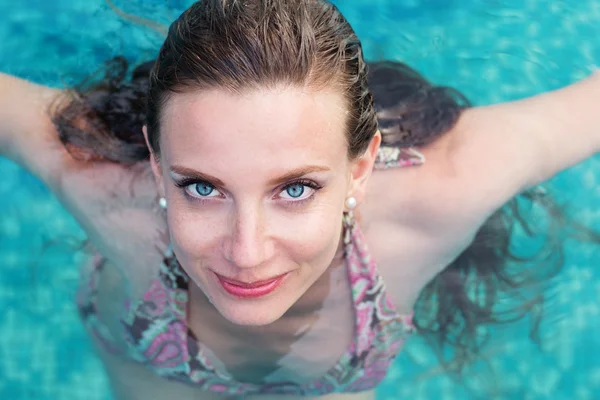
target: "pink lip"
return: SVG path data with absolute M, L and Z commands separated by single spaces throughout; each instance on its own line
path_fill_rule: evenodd
M 237 297 L 244 298 L 255 298 L 264 296 L 276 290 L 287 275 L 287 273 L 271 279 L 249 283 L 247 283 L 229 279 L 215 273 L 216 277 L 227 292 Z

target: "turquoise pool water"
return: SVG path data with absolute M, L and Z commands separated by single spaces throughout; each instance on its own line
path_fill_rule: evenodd
M 509 100 L 553 89 L 574 81 L 590 73 L 592 64 L 600 64 L 600 4 L 597 0 L 567 1 L 519 0 L 341 0 L 336 2 L 357 30 L 371 59 L 390 58 L 406 61 L 434 81 L 459 88 L 477 105 Z M 82 234 L 74 222 L 39 181 L 8 161 L 0 159 L 0 399 L 109 400 L 107 380 L 78 319 L 73 301 L 80 259 L 67 244 Z M 540 349 L 528 340 L 525 321 L 497 328 L 485 352 L 487 362 L 471 367 L 460 384 L 436 370 L 436 358 L 418 337 L 411 339 L 378 392 L 378 399 L 600 399 L 600 264 L 600 251 L 593 246 L 569 243 L 565 269 L 552 283 L 551 317 L 543 329 L 544 346 Z M 100 63 L 114 54 L 124 54 L 131 60 L 149 59 L 157 50 L 162 38 L 148 29 L 121 20 L 100 0 L 11 1 L 0 0 L 0 70 L 50 85 L 66 86 L 92 73 Z M 546 186 L 562 201 L 569 201 L 570 213 L 591 225 L 600 226 L 599 159 L 592 159 L 556 177 Z M 121 0 L 117 4 L 130 11 L 168 24 L 190 1 Z

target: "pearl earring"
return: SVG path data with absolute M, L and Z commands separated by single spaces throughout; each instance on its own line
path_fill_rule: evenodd
M 345 202 L 345 205 L 348 210 L 351 210 L 355 209 L 357 205 L 357 201 L 355 197 L 348 197 Z
M 167 207 L 167 202 L 166 198 L 162 197 L 160 197 L 159 202 L 158 202 L 160 207 L 163 209 L 166 209 Z

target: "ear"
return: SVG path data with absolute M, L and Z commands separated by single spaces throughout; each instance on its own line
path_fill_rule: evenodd
M 159 159 L 154 152 L 151 147 L 148 138 L 147 130 L 147 126 L 145 124 L 142 129 L 145 141 L 150 153 L 150 162 L 153 174 L 155 178 L 157 186 L 157 190 L 160 197 L 164 197 L 165 195 L 163 176 L 161 167 Z
M 351 177 L 352 182 L 350 191 L 347 195 L 355 198 L 360 205 L 364 199 L 368 182 L 373 170 L 381 142 L 381 133 L 377 131 L 364 154 L 354 161 L 352 166 Z

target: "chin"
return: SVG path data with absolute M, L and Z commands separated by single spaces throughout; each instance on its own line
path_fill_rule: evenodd
M 291 307 L 293 303 L 289 304 L 278 297 L 274 297 L 270 299 L 261 299 L 257 301 L 240 300 L 236 300 L 220 298 L 213 298 L 213 304 L 221 315 L 233 324 L 245 326 L 263 326 L 271 324 L 280 319 Z

